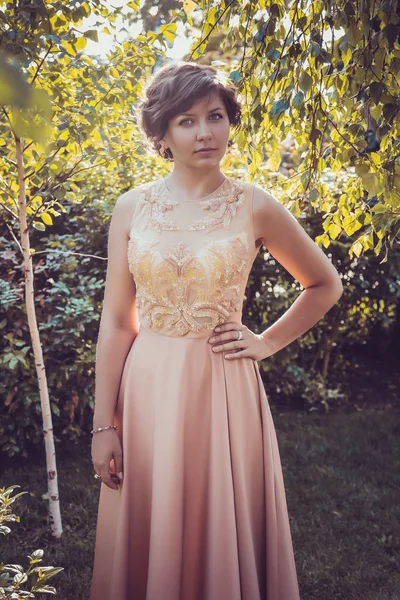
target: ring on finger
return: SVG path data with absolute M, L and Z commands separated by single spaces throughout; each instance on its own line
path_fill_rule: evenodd
M 241 330 L 237 330 L 239 335 L 238 334 L 237 341 L 244 339 L 243 338 L 243 332 Z

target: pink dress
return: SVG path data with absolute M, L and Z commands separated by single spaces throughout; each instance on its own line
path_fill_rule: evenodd
M 225 322 L 241 323 L 243 298 L 249 274 L 258 250 L 255 245 L 252 206 L 254 185 L 227 178 L 214 192 L 201 199 L 175 202 L 163 179 L 145 185 L 136 200 L 130 230 L 127 258 L 135 282 L 140 328 L 125 361 L 114 419 L 123 447 L 124 479 L 117 492 L 101 484 L 97 526 L 94 566 L 90 600 L 300 600 L 279 450 L 273 421 L 256 360 L 250 358 L 224 359 L 225 352 L 213 353 L 209 340 L 216 325 Z

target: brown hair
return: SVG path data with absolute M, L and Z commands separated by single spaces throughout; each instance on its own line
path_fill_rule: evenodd
M 166 132 L 169 120 L 178 114 L 189 109 L 197 99 L 205 97 L 215 91 L 219 94 L 224 103 L 228 116 L 230 124 L 237 128 L 241 126 L 241 106 L 235 96 L 237 91 L 234 83 L 229 79 L 224 80 L 225 76 L 214 67 L 186 61 L 179 61 L 161 68 L 155 75 L 145 92 L 146 98 L 140 103 L 141 126 L 154 149 L 167 160 L 172 160 L 173 156 L 169 148 L 162 154 L 160 150 L 160 142 Z

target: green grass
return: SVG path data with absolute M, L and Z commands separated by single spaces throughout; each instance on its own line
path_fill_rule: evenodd
M 273 408 L 287 492 L 287 498 L 302 600 L 400 600 L 400 422 L 398 410 L 354 412 L 349 414 L 279 413 Z M 61 540 L 54 540 L 49 533 L 48 504 L 41 496 L 47 492 L 44 456 L 40 464 L 5 469 L 1 475 L 1 487 L 17 484 L 29 492 L 15 503 L 15 512 L 21 516 L 21 522 L 11 525 L 12 533 L 0 539 L 1 561 L 27 565 L 26 555 L 39 547 L 44 549 L 43 565 L 63 566 L 65 570 L 49 581 L 57 590 L 60 600 L 88 600 L 93 557 L 99 486 L 93 477 L 89 439 L 57 450 L 59 485 L 64 532 Z

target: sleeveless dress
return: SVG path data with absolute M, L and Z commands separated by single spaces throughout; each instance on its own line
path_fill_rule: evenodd
M 127 257 L 135 285 L 140 326 L 123 368 L 114 419 L 123 449 L 123 481 L 118 491 L 101 484 L 97 522 L 94 565 L 90 600 L 300 600 L 281 464 L 275 428 L 256 360 L 249 358 L 224 359 L 226 351 L 214 352 L 208 340 L 217 324 L 225 322 L 241 323 L 243 299 L 248 276 L 259 249 L 255 244 L 252 207 L 254 184 L 242 183 L 227 177 L 215 191 L 202 199 L 175 201 L 163 179 L 144 185 L 137 197 L 131 221 Z

